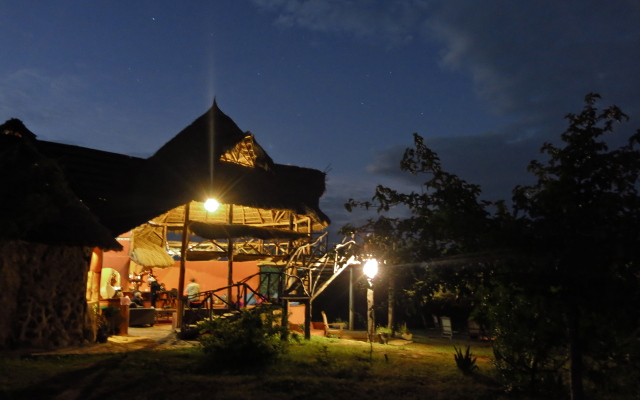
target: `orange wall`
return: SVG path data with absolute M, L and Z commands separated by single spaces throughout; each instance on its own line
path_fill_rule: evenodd
M 227 286 L 228 278 L 228 261 L 187 261 L 185 267 L 185 286 L 189 283 L 191 278 L 195 278 L 200 285 L 202 291 L 218 289 Z M 124 292 L 129 291 L 129 268 L 130 264 L 129 251 L 129 233 L 117 237 L 119 243 L 123 246 L 123 251 L 109 251 L 104 253 L 103 268 L 112 268 L 120 273 L 120 282 Z M 153 268 L 153 272 L 160 284 L 164 284 L 166 289 L 178 288 L 180 264 L 177 260 L 172 268 Z M 233 282 L 237 282 L 260 271 L 256 261 L 251 262 L 233 262 Z M 255 277 L 248 284 L 254 289 L 259 290 L 259 278 Z M 140 290 L 149 292 L 149 287 L 146 281 L 140 285 Z
M 187 261 L 185 267 L 185 286 L 189 283 L 191 278 L 195 278 L 197 283 L 199 283 L 202 291 L 218 289 L 227 286 L 228 280 L 228 265 L 227 261 Z M 159 282 L 169 289 L 178 287 L 180 264 L 178 260 L 173 267 L 162 269 L 154 269 L 153 272 Z M 233 262 L 233 280 L 234 283 L 260 271 L 256 261 L 253 262 Z M 253 289 L 258 290 L 259 282 L 259 278 L 255 277 L 248 283 Z

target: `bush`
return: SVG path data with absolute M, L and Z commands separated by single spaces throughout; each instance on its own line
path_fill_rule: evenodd
M 270 305 L 264 304 L 251 309 L 244 309 L 237 313 L 231 313 L 221 316 L 217 316 L 210 320 L 201 321 L 198 325 L 200 330 L 199 340 L 204 354 L 205 368 L 213 372 L 247 370 L 253 370 L 261 368 L 277 360 L 278 356 L 286 352 L 286 345 L 287 329 L 282 327 L 281 320 L 281 308 Z

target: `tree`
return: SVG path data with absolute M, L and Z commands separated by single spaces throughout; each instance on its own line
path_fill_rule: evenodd
M 355 229 L 373 232 L 368 238 L 371 248 L 394 263 L 427 264 L 427 268 L 414 269 L 414 282 L 404 290 L 419 304 L 430 300 L 438 290 L 450 290 L 460 295 L 471 294 L 482 300 L 484 313 L 491 318 L 497 335 L 496 355 L 514 384 L 527 379 L 531 391 L 557 388 L 568 347 L 572 398 L 584 398 L 583 379 L 591 383 L 593 392 L 613 382 L 612 376 L 632 375 L 640 369 L 640 349 L 634 349 L 640 320 L 640 245 L 640 199 L 637 188 L 640 172 L 639 132 L 630 136 L 627 143 L 612 151 L 603 137 L 612 134 L 615 123 L 629 118 L 615 105 L 598 112 L 595 106 L 598 95 L 589 93 L 582 113 L 566 115 L 570 125 L 560 137 L 565 147 L 545 143 L 540 151 L 548 157 L 547 162 L 532 161 L 528 169 L 538 180 L 532 186 L 517 186 L 513 192 L 513 210 L 509 213 L 504 203 L 479 201 L 480 188 L 442 170 L 438 156 L 425 146 L 421 137 L 414 133 L 414 148 L 407 149 L 400 165 L 403 171 L 428 175 L 420 193 L 404 194 L 378 185 L 371 202 L 350 201 L 344 207 L 374 207 L 381 213 L 397 205 L 405 205 L 411 213 L 407 218 L 390 219 L 383 216 Z M 622 385 L 606 388 L 614 392 Z M 531 340 L 521 340 L 528 333 Z
M 401 170 L 414 174 L 426 175 L 428 179 L 421 185 L 419 193 L 413 192 L 407 194 L 379 185 L 371 201 L 362 202 L 351 199 L 344 205 L 349 211 L 355 207 L 374 208 L 383 215 L 357 228 L 350 226 L 343 228 L 343 232 L 357 231 L 371 233 L 364 238 L 368 248 L 377 256 L 391 265 L 417 265 L 429 261 L 430 268 L 405 268 L 394 271 L 398 282 L 411 280 L 397 299 L 405 305 L 412 304 L 414 308 L 420 310 L 433 299 L 436 294 L 442 291 L 449 291 L 468 294 L 474 280 L 479 279 L 478 267 L 482 267 L 487 263 L 486 242 L 494 237 L 491 233 L 494 227 L 488 208 L 497 206 L 500 211 L 504 209 L 503 204 L 479 201 L 480 187 L 466 182 L 455 175 L 443 170 L 438 156 L 424 144 L 423 138 L 416 133 L 414 137 L 414 147 L 406 150 L 400 164 Z M 383 213 L 398 205 L 408 208 L 410 215 L 405 218 L 387 218 Z
M 612 106 L 600 112 L 594 107 L 598 94 L 588 94 L 585 99 L 586 104 L 581 114 L 568 114 L 569 128 L 560 136 L 565 145 L 562 149 L 546 142 L 540 150 L 550 157 L 546 164 L 535 161 L 530 162 L 529 169 L 537 178 L 537 183 L 531 186 L 515 187 L 514 192 L 514 209 L 528 227 L 528 236 L 538 260 L 544 260 L 536 274 L 545 277 L 544 290 L 558 299 L 566 318 L 570 349 L 572 398 L 577 399 L 583 398 L 583 357 L 586 351 L 595 362 L 602 362 L 603 354 L 619 348 L 622 343 L 631 339 L 636 332 L 639 314 L 637 308 L 640 292 L 638 283 L 640 255 L 638 243 L 640 224 L 640 199 L 637 192 L 637 186 L 640 175 L 640 153 L 635 147 L 640 139 L 640 132 L 631 136 L 625 145 L 610 151 L 602 136 L 613 133 L 614 123 L 629 119 L 619 108 Z

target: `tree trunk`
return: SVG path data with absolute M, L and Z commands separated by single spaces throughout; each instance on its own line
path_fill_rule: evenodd
M 580 313 L 578 307 L 574 305 L 571 305 L 567 316 L 568 322 L 568 328 L 570 347 L 570 352 L 571 400 L 584 400 L 583 375 L 582 350 L 580 334 Z

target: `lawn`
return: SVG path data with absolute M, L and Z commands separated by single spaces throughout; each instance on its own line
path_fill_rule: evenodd
M 211 374 L 202 365 L 201 351 L 196 347 L 177 350 L 141 351 L 113 354 L 39 356 L 26 358 L 5 358 L 0 361 L 0 398 L 7 399 L 55 398 L 76 399 L 193 399 L 197 398 L 220 399 L 270 398 L 277 399 L 325 399 L 346 398 L 350 400 L 369 399 L 497 399 L 503 397 L 502 388 L 492 379 L 491 346 L 483 342 L 452 341 L 434 338 L 416 339 L 417 343 L 398 346 L 394 345 L 370 344 L 363 342 L 313 337 L 311 341 L 292 342 L 286 355 L 271 367 L 251 372 L 251 361 L 247 359 L 247 370 L 239 373 Z M 470 376 L 464 376 L 455 364 L 453 344 L 459 347 L 470 344 L 480 369 Z

